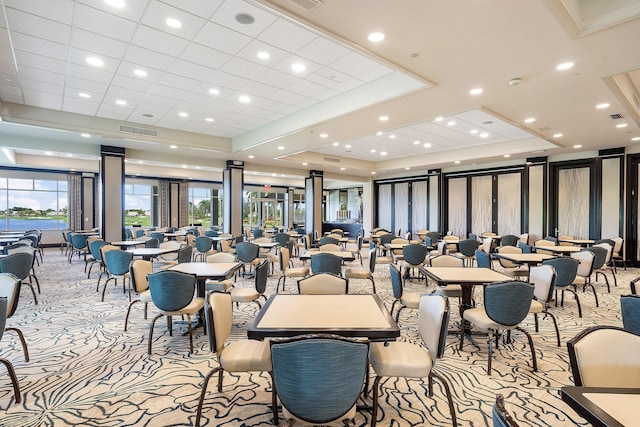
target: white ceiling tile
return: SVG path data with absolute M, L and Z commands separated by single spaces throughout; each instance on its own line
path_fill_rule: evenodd
M 147 81 L 143 79 L 132 77 L 128 77 L 120 75 L 115 75 L 112 81 L 112 85 L 127 89 L 142 91 L 146 92 L 150 91 L 154 87 L 155 83 Z
M 21 78 L 25 78 L 35 80 L 61 85 L 65 85 L 65 76 L 66 75 L 29 67 L 21 66 L 20 69 L 20 74 Z
M 67 25 L 71 25 L 72 21 L 74 2 L 73 0 L 56 0 L 55 7 L 52 7 L 52 3 L 51 0 L 5 0 L 6 7 L 16 9 L 48 19 L 56 21 Z
M 235 113 L 244 110 L 246 107 L 246 105 L 239 103 L 236 99 L 232 100 L 228 100 L 227 99 L 223 100 L 220 100 L 216 107 L 224 111 Z
M 78 3 L 76 8 L 74 25 L 78 28 L 125 42 L 129 42 L 133 36 L 135 30 L 137 26 L 135 22 L 101 11 L 92 7 L 88 7 Z
M 277 18 L 272 14 L 259 7 L 253 5 L 248 2 L 233 1 L 227 0 L 222 5 L 211 18 L 211 21 L 253 38 L 257 36 L 272 24 Z M 254 22 L 248 25 L 239 23 L 235 18 L 237 14 L 249 14 L 254 18 Z
M 63 95 L 64 90 L 64 86 L 45 82 L 37 80 L 33 80 L 24 78 L 26 79 L 21 79 L 21 87 L 25 90 L 25 94 L 27 93 L 26 90 L 29 90 L 30 96 L 28 97 L 37 98 L 36 92 L 40 91 L 47 94 Z
M 76 48 L 91 52 L 93 52 L 115 58 L 119 58 L 123 56 L 127 47 L 127 43 L 111 38 L 79 29 L 75 29 L 72 33 L 71 45 Z
M 340 82 L 337 81 L 328 77 L 323 76 L 318 73 L 314 73 L 304 78 L 307 80 L 320 85 L 330 88 L 334 87 L 340 83 Z
M 334 86 L 333 85 L 333 89 L 337 90 L 343 93 L 360 86 L 364 83 L 363 82 L 359 80 L 355 79 L 351 79 L 347 80 Z
M 73 64 L 83 66 L 110 74 L 116 71 L 119 64 L 119 60 L 111 57 L 80 49 L 71 47 L 69 54 L 69 62 L 71 66 Z M 89 65 L 87 61 L 87 57 L 98 57 L 103 60 L 104 64 L 102 67 L 94 67 Z
M 30 35 L 39 38 L 63 44 L 67 44 L 70 39 L 71 26 L 54 21 L 14 9 L 7 9 L 7 17 L 10 23 L 9 27 L 12 33 L 17 32 Z
M 107 91 L 106 95 L 112 97 L 125 100 L 129 104 L 136 100 L 136 104 L 144 99 L 147 93 L 111 85 Z
M 116 8 L 109 5 L 103 0 L 78 0 L 79 4 L 77 8 L 76 13 L 81 6 L 85 5 L 92 9 L 97 9 L 110 15 L 115 15 L 121 18 L 124 18 L 134 23 L 138 21 L 147 7 L 149 0 L 136 0 L 127 2 L 127 7 L 123 8 Z
M 283 103 L 273 100 L 270 95 L 268 98 L 264 98 L 261 102 L 260 107 L 266 110 L 273 112 L 280 112 L 287 108 L 287 105 Z
M 327 89 L 320 85 L 307 81 L 299 81 L 287 87 L 287 91 L 290 91 L 306 97 L 312 97 L 318 93 Z
M 172 108 L 179 102 L 177 99 L 161 96 L 163 95 L 157 95 L 153 93 L 149 93 L 145 99 L 144 104 L 151 104 L 164 107 Z
M 23 104 L 23 99 L 21 95 L 14 95 L 6 93 L 0 90 L 0 99 L 5 102 L 9 102 L 19 104 Z
M 98 110 L 98 106 L 87 106 L 73 105 L 65 102 L 62 106 L 62 111 L 73 113 L 86 115 L 95 116 Z
M 266 67 L 270 67 L 281 62 L 290 56 L 290 53 L 267 44 L 258 40 L 254 40 L 239 52 L 237 56 L 244 59 Z M 270 58 L 266 60 L 261 59 L 257 57 L 257 52 L 269 52 Z
M 270 97 L 271 95 L 279 90 L 277 87 L 266 85 L 253 81 L 251 81 L 246 85 L 241 88 L 241 91 L 248 94 L 261 97 L 266 98 Z
M 276 70 L 270 69 L 260 76 L 261 83 L 280 88 L 285 88 L 290 85 L 294 84 L 298 79 L 298 78 L 288 73 L 286 73 Z
M 385 67 L 380 67 L 376 66 L 376 67 L 370 69 L 357 75 L 358 78 L 366 82 L 369 82 L 375 80 L 388 74 L 393 73 L 393 70 L 389 69 Z
M 68 75 L 74 77 L 82 78 L 93 81 L 105 84 L 109 84 L 111 82 L 112 74 L 105 71 L 93 68 L 75 64 L 68 64 Z
M 8 74 L 12 74 L 16 75 L 16 69 L 15 64 L 8 62 L 2 61 L 4 62 L 0 62 L 0 73 Z
M 340 92 L 330 89 L 326 89 L 324 90 L 319 92 L 314 95 L 314 98 L 318 100 L 323 101 L 331 98 L 340 94 Z
M 196 43 L 213 48 L 217 50 L 231 54 L 235 54 L 242 50 L 246 46 L 250 43 L 251 38 L 247 36 L 223 27 L 213 23 L 207 23 L 198 35 L 193 39 Z
M 164 72 L 147 66 L 142 65 L 129 62 L 125 62 L 121 61 L 118 68 L 116 77 L 121 76 L 125 78 L 130 78 L 138 81 L 141 85 L 152 84 L 158 81 L 162 76 Z M 147 77 L 139 77 L 133 72 L 138 69 L 142 69 L 147 73 Z
M 161 77 L 158 83 L 162 85 L 171 87 L 178 88 L 185 91 L 190 91 L 194 90 L 201 83 L 197 80 L 191 79 L 173 74 L 167 73 Z M 184 98 L 185 95 L 180 98 Z
M 157 126 L 164 127 L 171 129 L 175 129 L 179 128 L 188 122 L 188 118 L 183 118 L 171 112 L 169 113 L 157 121 Z
M 175 109 L 181 111 L 189 113 L 189 117 L 191 118 L 194 116 L 202 114 L 206 111 L 206 107 L 201 105 L 182 101 L 176 105 Z
M 180 0 L 161 0 L 162 2 L 200 17 L 209 18 L 220 6 L 224 2 L 221 0 L 192 0 L 188 1 Z
M 68 106 L 85 107 L 88 109 L 92 109 L 97 110 L 102 102 L 100 101 L 94 101 L 90 99 L 89 100 L 82 98 L 78 98 L 74 92 L 71 97 L 66 95 L 67 90 L 63 99 L 63 107 Z
M 181 128 L 182 130 L 190 132 L 200 133 L 209 128 L 210 124 L 203 120 L 202 121 L 194 120 L 193 120 L 188 123 L 184 124 Z
M 206 81 L 214 87 L 219 88 L 221 87 L 229 89 L 236 90 L 242 87 L 247 84 L 249 80 L 238 76 L 225 73 L 221 71 L 217 71 Z
M 287 73 L 299 79 L 304 78 L 309 75 L 321 69 L 322 67 L 321 65 L 295 55 L 290 56 L 274 66 L 273 68 L 282 72 Z M 295 63 L 303 63 L 306 67 L 305 71 L 301 72 L 294 72 L 291 67 Z
M 281 90 L 275 93 L 269 98 L 287 105 L 292 105 L 305 99 L 306 97 L 302 95 L 285 90 Z
M 82 91 L 97 95 L 104 95 L 106 92 L 109 86 L 108 84 L 98 82 L 77 77 L 73 77 L 69 76 L 66 80 L 66 87 L 69 88 L 75 89 L 74 92 L 78 92 Z
M 134 45 L 157 52 L 175 57 L 179 55 L 184 50 L 188 43 L 188 41 L 173 35 L 145 26 L 139 26 L 134 35 L 131 42 Z
M 175 100 L 181 100 L 188 96 L 189 92 L 184 90 L 172 87 L 161 85 L 156 85 L 150 93 L 151 94 L 163 97 L 171 98 Z
M 207 106 L 215 106 L 220 98 L 212 96 L 205 91 L 201 91 L 197 89 L 197 90 L 191 93 L 183 99 L 183 101 L 195 104 Z
M 267 71 L 267 67 L 255 64 L 240 58 L 236 57 L 227 62 L 221 69 L 223 72 L 234 75 L 246 78 L 247 79 L 253 79 L 263 73 Z
M 204 66 L 216 69 L 219 68 L 227 62 L 232 56 L 226 53 L 202 45 L 197 43 L 190 43 L 182 53 L 181 52 L 180 58 L 193 63 L 198 63 Z
M 304 58 L 323 65 L 328 65 L 349 54 L 350 50 L 337 43 L 327 39 L 318 37 L 314 39 L 308 44 L 304 46 L 294 53 Z
M 58 100 L 45 100 L 33 98 L 29 98 L 25 96 L 25 105 L 28 105 L 41 108 L 57 110 L 61 110 L 62 100 L 61 95 Z
M 149 50 L 136 46 L 129 46 L 125 55 L 124 59 L 129 62 L 158 70 L 165 71 L 170 67 L 174 60 L 174 56 L 167 55 Z
M 387 68 L 367 58 L 360 54 L 352 52 L 347 55 L 342 57 L 330 65 L 330 67 L 347 75 L 357 77 L 361 74 L 368 72 L 377 67 Z
M 278 47 L 289 52 L 296 52 L 300 49 L 313 41 L 317 36 L 313 33 L 297 25 L 283 19 L 278 19 L 259 36 L 262 41 Z
M 66 45 L 33 37 L 19 33 L 12 33 L 12 38 L 16 52 L 16 56 L 18 56 L 18 51 L 35 54 L 64 61 L 67 60 L 69 52 L 69 47 Z
M 132 112 L 127 119 L 127 121 L 147 125 L 153 125 L 158 121 L 157 116 L 153 112 L 138 108 Z M 150 114 L 154 117 L 146 117 L 142 114 Z
M 127 121 L 127 120 L 129 116 L 128 112 L 118 111 L 112 111 L 108 109 L 102 108 L 101 107 L 98 111 L 97 116 L 120 121 Z
M 168 71 L 170 73 L 196 80 L 205 80 L 211 76 L 214 71 L 210 68 L 198 65 L 192 62 L 183 61 L 178 59 L 171 66 Z
M 100 107 L 100 112 L 108 111 L 125 117 L 129 116 L 132 111 L 134 111 L 138 104 L 134 102 L 128 104 L 124 106 L 118 105 L 115 101 L 119 98 L 107 96 L 102 103 Z
M 5 96 L 9 96 L 20 97 L 22 96 L 22 91 L 20 87 L 2 84 L 1 86 L 0 84 L 0 97 L 2 97 L 2 99 L 6 101 Z
M 27 67 L 41 70 L 45 72 L 50 72 L 60 74 L 66 74 L 66 62 L 59 60 L 25 52 L 15 52 L 19 67 Z
M 153 1 L 146 10 L 140 22 L 144 25 L 186 40 L 191 40 L 202 28 L 206 21 L 198 16 L 191 14 L 167 4 L 157 1 Z M 183 25 L 179 28 L 173 28 L 168 26 L 165 21 L 169 18 L 178 19 Z
M 136 111 L 140 111 L 144 113 L 150 113 L 157 117 L 162 115 L 162 116 L 169 112 L 174 106 L 164 106 L 150 103 L 146 100 L 138 105 Z

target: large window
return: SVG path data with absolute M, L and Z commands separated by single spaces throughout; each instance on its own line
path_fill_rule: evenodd
M 219 185 L 195 184 L 189 184 L 189 224 L 200 224 L 203 226 L 218 225 L 222 225 L 223 207 L 222 190 Z
M 286 189 L 282 188 L 272 189 L 268 191 L 250 191 L 261 187 L 245 186 L 245 190 L 243 193 L 244 200 L 243 213 L 243 225 L 255 227 L 259 226 L 269 228 L 276 226 L 284 226 L 284 221 L 285 197 Z
M 143 180 L 127 179 L 125 183 L 125 226 L 156 226 L 158 221 L 158 183 L 153 180 Z
M 305 209 L 304 194 L 304 190 L 294 190 L 293 211 L 293 221 L 294 225 L 300 225 L 304 227 L 305 221 Z
M 3 223 L 2 227 L 9 230 L 47 229 L 62 229 L 67 228 L 68 220 L 67 214 L 68 204 L 68 187 L 66 175 L 32 172 L 1 171 L 0 174 L 6 176 L 0 178 L 0 219 Z M 18 177 L 21 175 L 29 176 L 29 178 Z

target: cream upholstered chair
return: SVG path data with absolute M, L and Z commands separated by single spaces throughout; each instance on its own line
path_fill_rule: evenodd
M 144 260 L 134 260 L 130 266 L 130 282 L 135 292 L 139 297 L 130 302 L 125 319 L 124 331 L 127 331 L 128 320 L 132 306 L 138 302 L 144 303 L 144 319 L 147 319 L 148 309 L 148 304 L 152 302 L 151 294 L 149 290 L 149 284 L 147 278 L 148 275 L 152 273 L 153 269 L 153 262 Z
M 348 279 L 339 276 L 331 273 L 317 273 L 298 281 L 298 290 L 299 294 L 310 295 L 333 295 L 348 294 Z
M 399 263 L 397 262 L 404 260 L 403 249 L 395 249 L 391 251 L 390 251 L 395 263 Z M 400 238 L 395 238 L 389 243 L 394 244 L 400 244 L 407 245 L 411 243 L 408 239 Z
M 443 237 L 443 241 L 447 242 L 447 252 L 449 253 L 453 253 L 458 251 L 458 246 L 457 244 L 460 240 L 459 236 L 451 235 L 447 235 Z
M 227 293 L 212 292 L 207 294 L 205 308 L 207 335 L 211 351 L 215 351 L 219 365 L 211 370 L 204 379 L 198 405 L 195 425 L 199 427 L 201 418 L 204 399 L 209 381 L 214 374 L 218 373 L 218 392 L 222 392 L 223 378 L 224 371 L 232 373 L 263 371 L 272 373 L 269 340 L 260 341 L 246 339 L 233 341 L 226 344 L 232 328 L 232 306 L 231 295 Z
M 178 250 L 183 246 L 182 243 L 175 240 L 171 240 L 160 243 L 159 247 L 162 249 L 171 249 L 177 252 L 171 252 L 159 255 L 155 264 L 154 265 L 161 268 L 167 268 L 178 263 Z
M 573 253 L 570 254 L 571 258 L 578 260 L 579 263 L 576 276 L 572 283 L 576 292 L 578 285 L 582 287 L 583 293 L 588 286 L 591 288 L 596 302 L 596 307 L 599 307 L 598 297 L 594 287 L 590 280 L 593 269 L 595 257 L 594 253 L 590 251 L 585 250 Z
M 539 239 L 541 240 L 536 240 L 533 245 L 533 246 L 537 247 L 536 251 L 537 253 L 548 254 L 552 255 L 553 253 L 552 251 L 548 251 L 543 249 L 538 248 L 544 246 L 555 246 L 555 243 L 547 239 Z
M 626 262 L 623 255 L 623 248 L 624 240 L 620 237 L 615 237 L 610 240 L 614 240 L 614 246 L 612 256 L 612 263 L 615 270 L 616 266 L 616 262 L 622 262 L 625 271 L 627 267 Z
M 375 281 L 373 275 L 375 271 L 376 259 L 376 251 L 372 251 L 369 255 L 369 268 L 346 268 L 344 271 L 344 277 L 349 280 L 352 279 L 357 279 L 370 280 L 372 284 L 372 291 L 375 295 L 376 291 Z
M 567 342 L 567 346 L 571 370 L 575 386 L 596 387 L 640 388 L 640 360 L 637 356 L 640 352 L 640 336 L 622 328 L 613 326 L 595 326 L 584 330 Z
M 371 427 L 376 426 L 377 418 L 379 383 L 383 377 L 428 378 L 429 386 L 429 396 L 432 397 L 433 391 L 433 378 L 437 378 L 443 385 L 447 398 L 453 426 L 457 425 L 455 410 L 453 404 L 448 381 L 433 370 L 437 360 L 444 355 L 449 317 L 449 305 L 447 299 L 436 295 L 423 295 L 419 300 L 418 329 L 422 340 L 423 346 L 404 341 L 370 343 L 369 360 L 376 374 L 376 378 L 373 384 L 373 405 Z
M 278 280 L 276 290 L 278 294 L 280 286 L 280 282 L 282 279 L 282 289 L 284 292 L 286 279 L 288 277 L 301 278 L 309 276 L 310 270 L 308 266 L 293 268 L 289 267 L 290 256 L 290 252 L 288 248 L 282 247 L 279 252 L 280 269 L 282 273 Z
M 233 302 L 237 303 L 242 302 L 254 302 L 258 305 L 258 309 L 262 308 L 259 298 L 261 297 L 267 300 L 264 294 L 266 287 L 269 270 L 269 264 L 268 260 L 264 260 L 255 267 L 254 283 L 254 287 L 232 287 L 229 291 Z
M 319 246 L 318 250 L 322 252 L 339 252 L 343 251 L 343 249 L 340 245 L 336 244 L 325 244 L 320 246 Z
M 230 279 L 219 281 L 211 279 L 207 279 L 205 282 L 205 291 L 226 291 L 232 287 L 233 287 L 233 283 Z M 238 262 L 237 258 L 234 254 L 221 252 L 219 253 L 213 254 L 206 257 L 206 263 L 229 263 Z
M 607 254 L 604 265 L 602 267 L 595 271 L 596 275 L 596 279 L 600 274 L 606 278 L 606 272 L 610 271 L 614 280 L 614 286 L 617 286 L 617 280 L 615 270 L 612 266 L 613 248 L 614 245 L 604 242 L 602 243 L 597 243 L 592 247 L 601 247 L 607 250 Z M 607 285 L 609 285 L 608 279 L 606 279 Z
M 574 240 L 575 238 L 575 236 L 567 235 L 559 235 L 558 237 L 559 245 L 562 246 L 573 246 L 573 243 L 569 242 L 564 242 L 561 240 Z
M 458 257 L 451 255 L 441 255 L 430 259 L 430 265 L 433 267 L 464 267 L 464 260 Z M 447 297 L 453 297 L 462 298 L 462 287 L 458 284 L 451 284 L 444 286 L 439 286 L 435 289 L 434 293 Z
M 521 265 L 505 259 L 498 257 L 498 260 L 505 273 L 513 276 L 516 278 L 527 277 L 529 273 L 529 269 L 527 264 Z M 502 246 L 497 248 L 497 254 L 522 254 L 522 249 L 514 246 Z
M 555 276 L 555 269 L 550 265 L 543 265 L 539 266 L 532 266 L 530 269 L 529 282 L 535 286 L 534 293 L 534 298 L 531 303 L 529 310 L 529 314 L 533 314 L 535 323 L 535 331 L 539 332 L 538 321 L 538 314 L 544 314 L 544 319 L 548 316 L 552 319 L 555 328 L 557 340 L 557 346 L 560 347 L 560 336 L 556 318 L 549 310 L 549 302 L 553 299 Z

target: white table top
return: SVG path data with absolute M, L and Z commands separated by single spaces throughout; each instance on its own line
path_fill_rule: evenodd
M 339 257 L 343 258 L 343 260 L 354 260 L 355 258 L 354 254 L 350 251 L 306 251 L 299 257 L 302 259 L 310 259 L 311 256 L 316 255 L 322 253 L 327 253 L 335 255 Z
M 529 263 L 527 264 L 535 263 L 540 263 L 548 259 L 552 259 L 556 257 L 550 254 L 536 253 L 496 253 L 492 256 L 498 257 L 517 263 Z
M 556 246 L 554 245 L 552 246 L 535 246 L 533 247 L 537 250 L 549 251 L 557 253 L 567 253 L 578 252 L 584 249 L 578 246 L 566 246 L 560 245 Z
M 235 272 L 242 264 L 241 262 L 221 263 L 193 262 L 188 262 L 186 263 L 180 263 L 168 268 L 167 270 L 178 271 L 194 275 L 199 278 L 227 278 Z
M 487 268 L 455 267 L 423 267 L 419 269 L 424 272 L 435 280 L 443 284 L 452 283 L 464 283 L 483 284 L 514 280 L 513 277 L 491 269 Z

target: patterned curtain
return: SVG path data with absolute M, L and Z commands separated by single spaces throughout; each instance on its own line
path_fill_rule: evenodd
M 408 183 L 395 184 L 394 201 L 395 222 L 394 226 L 394 230 L 389 230 L 396 234 L 398 230 L 401 230 L 400 236 L 405 234 L 408 230 L 409 201 L 408 197 L 409 185 Z
M 159 213 L 158 217 L 160 226 L 168 226 L 170 223 L 170 181 L 161 180 L 159 181 L 158 196 L 158 205 Z
M 466 237 L 467 217 L 467 178 L 453 178 L 448 180 L 448 186 L 449 190 L 448 195 L 448 231 L 452 231 L 453 235 L 462 236 Z
M 521 231 L 521 173 L 512 173 L 498 175 L 498 234 L 503 235 L 510 234 L 515 235 L 519 235 Z
M 83 229 L 82 224 L 83 224 L 82 217 L 82 201 L 81 197 L 82 191 L 82 177 L 79 175 L 72 174 L 68 176 L 68 227 L 73 230 L 79 230 Z
M 189 197 L 188 199 L 189 186 L 188 182 L 181 182 L 179 185 L 179 220 L 178 225 L 181 226 L 188 224 L 189 210 Z
M 581 168 L 563 169 L 559 171 L 558 188 L 558 235 L 569 235 L 579 239 L 584 239 L 589 238 L 589 213 L 590 181 L 590 169 L 586 167 Z
M 417 181 L 412 184 L 412 228 L 414 233 L 422 229 L 427 229 L 427 191 L 428 181 Z
M 472 204 L 471 208 L 472 220 L 472 224 L 471 232 L 479 235 L 484 232 L 488 232 L 492 231 L 492 176 L 487 175 L 485 176 L 476 176 L 471 178 Z
M 385 184 L 378 187 L 378 222 L 377 226 L 391 231 L 392 227 L 391 226 L 391 184 Z

